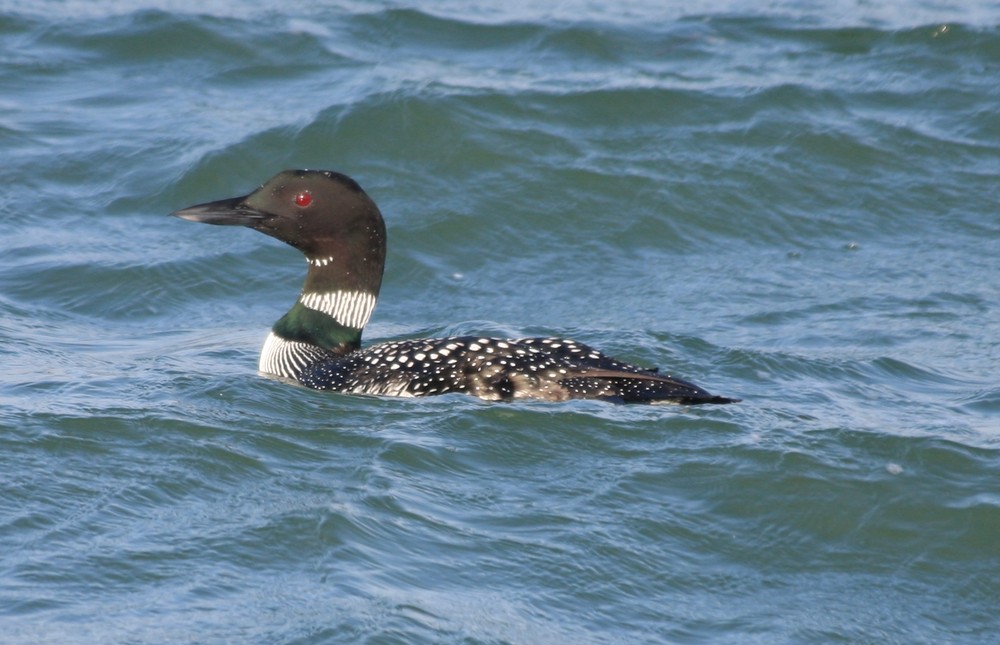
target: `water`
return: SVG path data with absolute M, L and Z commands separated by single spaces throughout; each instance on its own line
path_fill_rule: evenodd
M 112 2 L 0 3 L 0 131 L 6 169 L 0 195 L 4 240 L 0 257 L 0 640 L 7 642 L 581 643 L 990 642 L 1000 625 L 1000 386 L 1000 217 L 1000 7 L 994 2 L 810 3 L 589 3 L 347 2 L 301 6 L 258 2 L 171 2 L 157 8 Z M 296 252 L 252 231 L 192 225 L 165 215 L 191 203 L 243 194 L 282 168 L 329 167 L 357 178 L 388 219 L 389 257 L 381 300 L 366 334 L 368 341 L 456 333 L 569 336 L 631 361 L 661 367 L 744 403 L 714 408 L 624 407 L 591 402 L 490 404 L 459 396 L 412 401 L 345 397 L 292 387 L 255 374 L 257 351 L 271 323 L 292 303 L 306 267 Z

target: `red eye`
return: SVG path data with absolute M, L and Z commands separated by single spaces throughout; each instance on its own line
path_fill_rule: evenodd
M 303 208 L 308 206 L 312 203 L 313 199 L 311 193 L 308 191 L 304 191 L 297 194 L 294 199 L 294 203 L 298 206 Z

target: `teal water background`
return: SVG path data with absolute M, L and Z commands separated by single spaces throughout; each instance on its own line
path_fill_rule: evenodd
M 670 3 L 386 2 L 0 2 L 0 223 L 0 642 L 527 643 L 989 643 L 1000 629 L 1000 5 L 995 2 Z M 409 401 L 316 393 L 258 376 L 256 356 L 268 328 L 292 303 L 306 268 L 296 251 L 248 230 L 196 226 L 166 215 L 192 203 L 244 194 L 280 169 L 333 168 L 357 178 L 387 216 L 389 255 L 382 297 L 366 333 L 367 341 L 459 333 L 570 336 L 624 359 L 665 369 L 744 403 L 713 408 L 625 407 L 591 402 L 488 404 L 461 395 Z

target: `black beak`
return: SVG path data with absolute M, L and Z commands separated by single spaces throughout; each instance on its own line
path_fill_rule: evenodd
M 245 201 L 248 196 L 240 197 L 215 201 L 192 206 L 171 213 L 171 215 L 190 221 L 219 225 L 240 225 L 253 227 L 263 221 L 275 217 L 272 214 L 256 210 L 246 205 Z

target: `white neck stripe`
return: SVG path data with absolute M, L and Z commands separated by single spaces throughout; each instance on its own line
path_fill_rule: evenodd
M 364 329 L 376 304 L 376 296 L 367 292 L 357 291 L 336 291 L 323 293 L 310 292 L 301 294 L 300 302 L 306 307 L 329 315 L 342 325 L 357 329 Z
M 307 263 L 313 266 L 325 266 L 334 261 L 333 256 L 329 256 L 324 258 L 307 258 Z

